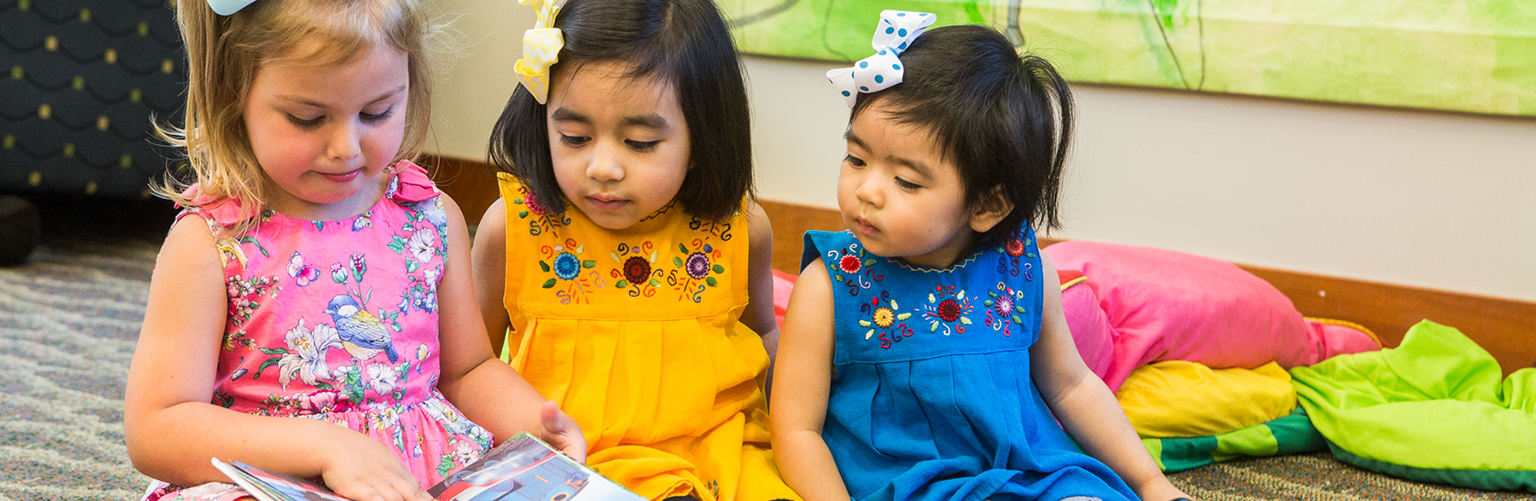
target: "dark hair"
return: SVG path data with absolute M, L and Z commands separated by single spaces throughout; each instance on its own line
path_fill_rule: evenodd
M 712 0 L 569 0 L 559 12 L 555 27 L 562 30 L 564 45 L 551 71 L 574 71 L 587 63 L 618 62 L 631 66 L 628 78 L 653 78 L 673 85 L 689 132 L 691 167 L 676 197 L 689 214 L 718 221 L 727 219 L 740 209 L 743 198 L 753 195 L 753 184 L 750 117 L 741 64 L 724 20 Z M 553 173 L 546 118 L 546 105 L 538 103 L 522 85 L 517 86 L 495 126 L 489 149 L 489 158 L 500 170 L 512 173 L 550 210 L 562 213 L 566 205 Z
M 965 189 L 965 199 L 977 205 L 996 202 L 987 194 L 997 187 L 1014 208 L 1007 216 L 978 239 L 978 247 L 997 246 L 1016 233 L 1025 222 L 1048 228 L 1059 227 L 1057 207 L 1063 163 L 1071 137 L 1072 98 L 1064 80 L 1046 60 L 1032 55 L 1021 56 L 1002 34 L 982 26 L 960 25 L 934 28 L 918 36 L 900 57 L 904 70 L 903 82 L 876 93 L 859 95 L 850 120 L 877 102 L 884 102 L 896 122 L 931 130 L 942 156 L 955 164 Z

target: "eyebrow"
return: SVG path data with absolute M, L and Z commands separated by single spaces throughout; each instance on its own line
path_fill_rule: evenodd
M 669 124 L 664 118 L 657 114 L 651 113 L 652 114 L 626 116 L 621 120 L 621 125 L 625 127 L 638 127 L 647 128 L 659 131 L 669 129 Z
M 852 132 L 851 128 L 845 132 L 844 137 L 846 141 L 851 142 L 858 146 L 862 149 L 867 150 L 869 149 L 866 143 Z
M 892 162 L 906 167 L 915 171 L 920 175 L 926 178 L 933 178 L 932 170 L 924 163 L 902 157 L 894 156 L 885 157 Z M 844 133 L 844 138 L 848 141 L 867 151 L 870 149 L 867 144 L 850 130 Z
M 297 96 L 285 95 L 278 95 L 278 99 L 323 109 L 330 108 L 326 104 L 316 101 Z M 400 93 L 405 91 L 407 87 L 402 85 L 382 94 L 367 103 L 370 105 L 387 99 Z
M 653 114 L 633 115 L 623 117 L 620 122 L 621 127 L 639 127 L 657 130 L 666 130 L 670 128 L 668 121 L 659 115 Z M 562 106 L 551 113 L 551 120 L 558 122 L 575 122 L 589 125 L 592 121 L 586 116 Z
M 567 122 L 590 123 L 590 121 L 587 117 L 562 106 L 551 113 L 551 120 L 558 122 Z

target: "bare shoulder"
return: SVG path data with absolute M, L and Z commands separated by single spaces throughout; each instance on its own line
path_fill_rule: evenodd
M 177 270 L 176 276 L 181 276 L 181 272 L 196 270 L 211 267 L 215 270 L 221 270 L 215 238 L 207 221 L 198 216 L 193 215 L 182 218 L 173 225 L 161 247 L 156 264 L 156 270 Z
M 463 215 L 462 210 L 455 200 L 445 192 L 440 192 L 438 196 L 441 201 L 445 211 L 454 219 L 461 221 L 463 220 Z
M 773 240 L 773 233 L 769 217 L 759 204 L 752 200 L 747 200 L 744 204 L 742 209 L 747 219 L 749 235 L 749 243 L 755 248 L 766 246 L 771 247 Z
M 500 257 L 505 246 L 506 232 L 506 211 L 504 198 L 499 198 L 488 207 L 476 227 L 473 248 L 477 256 L 483 255 Z
M 832 289 L 831 278 L 823 261 L 819 257 L 804 266 L 795 282 L 794 288 L 791 294 L 791 305 L 795 304 L 798 299 L 802 302 L 813 305 L 825 304 L 830 305 L 832 300 Z

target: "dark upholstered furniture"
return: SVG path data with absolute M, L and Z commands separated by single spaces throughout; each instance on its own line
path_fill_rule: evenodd
M 151 116 L 164 121 L 180 114 L 187 75 L 172 11 L 166 0 L 0 0 L 0 193 L 64 193 L 123 199 L 148 198 L 147 183 L 167 170 L 167 151 L 152 142 Z

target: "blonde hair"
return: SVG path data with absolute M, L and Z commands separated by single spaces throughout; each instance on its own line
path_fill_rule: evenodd
M 204 0 L 177 0 L 177 20 L 185 43 L 189 83 L 184 123 L 179 126 L 156 123 L 157 134 L 172 146 L 183 149 L 193 179 L 184 181 L 171 174 L 151 188 L 156 194 L 183 206 L 196 206 L 211 200 L 234 199 L 246 210 L 240 222 L 231 226 L 231 237 L 239 237 L 255 229 L 267 200 L 268 183 L 250 145 L 243 114 L 250 88 L 262 64 L 295 63 L 311 66 L 329 66 L 346 63 L 369 50 L 388 46 L 408 55 L 409 87 L 402 144 L 392 163 L 419 155 L 426 142 L 430 112 L 431 59 L 434 36 L 442 30 L 430 22 L 419 0 L 259 0 L 231 16 L 217 16 Z M 196 195 L 183 192 L 194 182 L 200 186 Z

